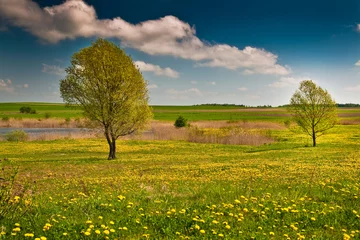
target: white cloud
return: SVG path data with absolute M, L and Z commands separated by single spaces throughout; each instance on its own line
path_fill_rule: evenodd
M 355 65 L 356 66 L 360 66 L 360 60 L 356 62 Z
M 198 83 L 197 81 L 191 81 L 190 83 L 194 85 Z
M 160 66 L 147 63 L 146 63 L 142 61 L 135 61 L 135 65 L 137 65 L 141 71 L 146 72 L 152 72 L 159 76 L 166 76 L 172 78 L 177 78 L 179 77 L 179 73 L 176 71 L 172 69 L 167 67 L 165 68 L 161 68 Z
M 216 82 L 214 81 L 208 83 L 211 85 L 216 85 Z
M 286 77 L 281 77 L 279 81 L 274 82 L 268 85 L 269 87 L 278 88 L 282 88 L 296 86 L 303 80 L 306 79 L 310 79 L 308 78 L 304 78 Z
M 236 89 L 243 92 L 248 91 L 248 88 L 244 87 L 240 87 L 238 88 Z
M 203 96 L 203 94 L 199 89 L 195 88 L 189 88 L 191 89 L 184 90 L 180 90 L 170 89 L 166 90 L 166 92 L 167 96 L 171 99 L 175 99 L 182 100 L 188 99 L 192 97 L 196 97 Z
M 150 84 L 152 85 L 148 85 L 148 89 L 155 89 L 159 87 L 155 84 Z
M 30 86 L 28 84 L 24 84 L 23 87 L 24 88 L 28 88 Z
M 0 79 L 0 91 L 3 91 L 11 93 L 14 92 L 14 88 L 12 84 L 12 81 L 9 79 L 6 80 Z
M 62 68 L 58 66 L 52 65 L 43 64 L 43 67 L 42 72 L 55 75 L 61 76 L 65 76 L 66 74 L 65 69 Z
M 283 66 L 277 63 L 278 57 L 277 55 L 260 48 L 256 48 L 248 46 L 243 49 L 225 44 L 210 44 L 201 40 L 197 37 L 195 28 L 190 26 L 190 24 L 182 21 L 174 16 L 168 16 L 155 20 L 150 20 L 135 24 L 127 22 L 119 17 L 111 19 L 98 19 L 96 12 L 93 6 L 89 5 L 82 0 L 68 0 L 59 5 L 44 8 L 40 8 L 38 4 L 30 0 L 0 0 L 0 14 L 11 24 L 22 28 L 43 40 L 52 43 L 56 43 L 65 39 L 74 39 L 78 37 L 91 37 L 116 38 L 120 40 L 124 46 L 137 49 L 151 55 L 167 55 L 196 61 L 198 66 L 215 67 L 222 67 L 234 70 L 241 68 L 248 74 L 287 75 L 291 71 L 287 66 Z
M 355 85 L 357 86 L 346 87 L 345 90 L 351 92 L 360 92 L 360 85 Z

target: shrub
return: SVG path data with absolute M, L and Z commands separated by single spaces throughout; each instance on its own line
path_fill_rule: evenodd
M 20 113 L 30 113 L 31 111 L 31 107 L 25 106 L 24 106 L 20 108 Z
M 187 119 L 183 118 L 185 117 L 179 116 L 176 120 L 174 124 L 175 127 L 178 128 L 184 127 L 188 126 Z
M 46 118 L 44 119 L 49 119 L 51 116 L 52 115 L 48 112 L 46 112 L 44 117 Z
M 70 124 L 71 120 L 68 116 L 66 119 L 65 117 L 65 124 L 68 125 Z
M 20 113 L 29 114 L 36 114 L 36 110 L 31 108 L 32 107 L 26 106 L 24 106 L 20 108 Z
M 2 121 L 6 121 L 5 122 L 9 121 L 10 118 L 7 116 L 3 116 L 2 119 Z
M 5 135 L 5 139 L 8 141 L 14 142 L 25 141 L 28 139 L 28 134 L 22 130 L 15 130 L 10 132 Z

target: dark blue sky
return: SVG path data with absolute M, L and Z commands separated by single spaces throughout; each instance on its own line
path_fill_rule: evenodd
M 338 102 L 360 102 L 360 61 L 360 34 L 359 30 L 360 16 L 360 1 L 353 0 L 343 1 L 218 1 L 173 1 L 169 0 L 149 1 L 89 1 L 72 0 L 68 1 L 38 0 L 0 0 L 0 93 L 0 101 L 50 101 L 61 102 L 58 89 L 59 79 L 64 77 L 63 69 L 68 66 L 71 55 L 80 49 L 87 46 L 98 37 L 105 37 L 124 47 L 141 69 L 150 86 L 151 104 L 193 104 L 213 102 L 222 103 L 233 103 L 254 105 L 261 104 L 286 104 L 301 80 L 312 79 L 328 90 Z

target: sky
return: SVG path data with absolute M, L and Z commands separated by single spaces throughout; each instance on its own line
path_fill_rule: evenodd
M 188 105 L 210 103 L 223 103 L 253 105 L 270 105 L 275 106 L 287 104 L 301 81 L 311 79 L 328 91 L 338 103 L 360 103 L 360 0 L 303 0 L 299 1 L 277 0 L 236 0 L 232 1 L 196 0 L 145 0 L 132 1 L 90 0 L 0 0 L 0 102 L 62 102 L 59 91 L 59 81 L 67 76 L 64 70 L 70 63 L 71 56 L 82 48 L 87 47 L 99 37 L 110 40 L 125 50 L 139 68 L 147 81 L 152 105 Z

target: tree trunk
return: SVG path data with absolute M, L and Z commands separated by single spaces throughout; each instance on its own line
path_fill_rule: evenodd
M 112 150 L 111 155 L 111 159 L 115 159 L 116 157 L 116 139 L 114 138 L 112 138 L 111 146 Z
M 316 145 L 316 136 L 315 131 L 316 130 L 312 129 L 312 135 L 313 143 L 313 147 L 317 146 Z
M 116 140 L 115 138 L 111 138 L 110 135 L 109 131 L 106 128 L 105 130 L 105 134 L 109 147 L 109 151 L 108 160 L 111 160 L 116 158 Z

